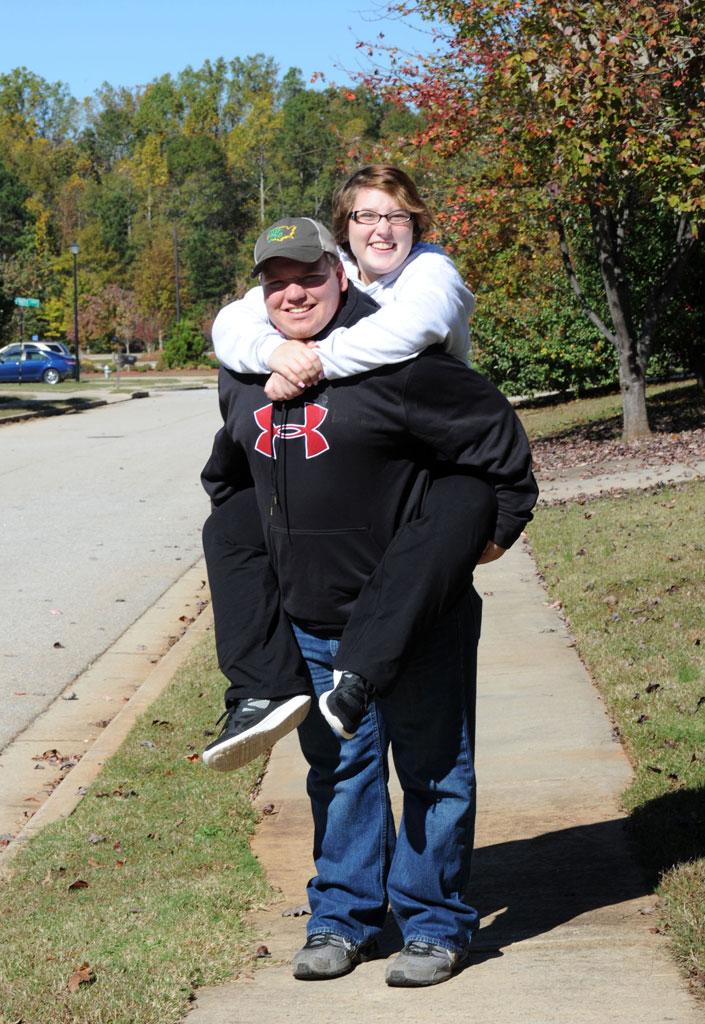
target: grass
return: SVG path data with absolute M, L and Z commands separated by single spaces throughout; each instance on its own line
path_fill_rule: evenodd
M 167 691 L 135 728 L 121 750 L 107 764 L 73 815 L 39 834 L 13 862 L 13 878 L 0 884 L 0 915 L 3 921 L 0 948 L 0 1022 L 31 1024 L 174 1024 L 182 1020 L 195 987 L 225 981 L 253 957 L 245 915 L 269 895 L 267 885 L 247 843 L 256 820 L 250 797 L 263 768 L 261 760 L 225 777 L 208 771 L 195 757 L 222 701 L 222 678 L 216 670 L 211 641 L 194 653 Z M 68 980 L 87 961 L 89 981 L 70 992 Z M 79 880 L 88 886 L 70 889 Z
M 596 423 L 604 423 L 614 421 L 616 436 L 621 432 L 622 418 L 622 397 L 618 393 L 578 399 L 564 402 L 541 403 L 534 406 L 527 404 L 516 410 L 530 439 L 534 441 L 565 434 L 577 428 Z M 677 400 L 681 393 L 692 393 L 692 381 L 647 385 L 647 400 L 652 414 L 654 400 L 661 398 L 666 402 Z
M 603 695 L 633 765 L 634 780 L 622 797 L 640 855 L 662 898 L 664 922 L 679 960 L 695 982 L 705 983 L 705 623 L 702 612 L 705 605 L 705 482 L 602 499 L 576 505 L 541 509 L 529 529 L 532 547 L 552 599 L 560 599 L 577 641 L 578 650 Z

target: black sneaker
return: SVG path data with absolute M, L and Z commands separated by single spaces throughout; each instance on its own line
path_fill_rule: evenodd
M 368 707 L 375 694 L 374 687 L 360 675 L 347 671 L 334 671 L 334 688 L 322 694 L 319 699 L 320 710 L 326 720 L 336 734 L 345 739 L 353 739 Z
M 311 698 L 304 694 L 280 700 L 244 699 L 225 713 L 225 723 L 219 736 L 205 747 L 202 757 L 204 764 L 218 771 L 231 771 L 246 764 L 270 748 L 279 739 L 291 731 L 304 720 L 309 710 Z
M 302 948 L 295 954 L 292 964 L 294 977 L 300 980 L 322 980 L 339 977 L 350 972 L 366 958 L 366 947 L 355 944 L 334 933 L 319 933 L 310 937 Z
M 385 979 L 388 986 L 395 987 L 423 987 L 437 984 L 448 980 L 452 974 L 467 962 L 469 952 L 461 953 L 443 946 L 420 941 L 412 941 L 407 943 L 387 969 Z

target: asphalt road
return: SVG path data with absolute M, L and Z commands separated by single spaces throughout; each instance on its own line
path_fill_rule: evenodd
M 0 624 L 0 750 L 202 556 L 200 530 L 209 506 L 198 479 L 220 421 L 215 390 L 168 391 L 82 413 L 0 426 L 0 521 L 1 525 Z

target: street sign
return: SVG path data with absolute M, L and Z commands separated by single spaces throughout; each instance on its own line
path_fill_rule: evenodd
M 40 300 L 33 298 L 15 297 L 14 302 L 16 306 L 23 307 L 39 307 L 41 304 Z

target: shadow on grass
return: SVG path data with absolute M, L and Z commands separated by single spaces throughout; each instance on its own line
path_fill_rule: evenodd
M 629 828 L 650 881 L 655 885 L 662 873 L 684 862 L 705 857 L 705 786 L 694 789 L 683 789 L 654 798 L 637 807 L 629 817 Z
M 676 434 L 705 427 L 705 396 L 693 384 L 658 394 L 647 399 L 647 406 L 650 425 L 655 434 Z M 548 436 L 542 436 L 540 441 L 573 441 L 600 442 L 621 440 L 623 423 L 621 414 L 594 422 L 572 426 Z

